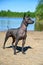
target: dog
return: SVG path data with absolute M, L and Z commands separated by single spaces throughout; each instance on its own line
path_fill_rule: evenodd
M 25 43 L 27 35 L 27 28 L 28 24 L 33 24 L 34 22 L 35 21 L 31 20 L 32 19 L 28 16 L 24 14 L 23 20 L 20 27 L 16 29 L 9 29 L 6 34 L 5 41 L 4 42 L 3 49 L 5 49 L 5 45 L 7 40 L 8 40 L 9 37 L 12 37 L 13 41 L 12 40 L 12 45 L 14 50 L 14 54 L 16 54 L 16 48 L 19 41 L 20 40 L 22 40 L 22 52 L 24 55 L 24 50 L 23 50 Z M 14 45 L 14 41 L 15 43 L 15 48 Z

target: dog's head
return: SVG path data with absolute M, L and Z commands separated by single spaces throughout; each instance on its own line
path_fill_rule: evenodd
M 35 22 L 28 16 L 26 16 L 25 13 L 23 18 L 25 22 L 25 23 L 29 24 L 33 24 Z

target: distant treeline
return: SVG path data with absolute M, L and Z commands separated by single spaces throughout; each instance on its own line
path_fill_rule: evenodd
M 31 17 L 35 17 L 35 12 L 29 12 L 31 11 L 25 12 L 13 12 L 9 10 L 8 11 L 2 10 L 0 12 L 0 17 L 23 17 L 24 13 L 25 13 Z

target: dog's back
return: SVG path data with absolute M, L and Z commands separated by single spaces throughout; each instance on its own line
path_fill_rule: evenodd
M 9 37 L 13 37 L 14 35 L 15 39 L 19 28 L 16 29 L 9 29 L 6 34 L 6 37 L 8 34 Z

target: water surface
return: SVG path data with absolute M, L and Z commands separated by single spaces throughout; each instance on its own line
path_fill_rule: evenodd
M 20 26 L 22 22 L 23 18 L 12 18 L 4 17 L 0 17 L 0 31 L 5 31 L 12 28 L 16 28 L 20 27 Z M 34 30 L 34 24 L 29 24 L 27 28 L 27 30 Z M 33 20 L 35 20 L 34 18 Z

